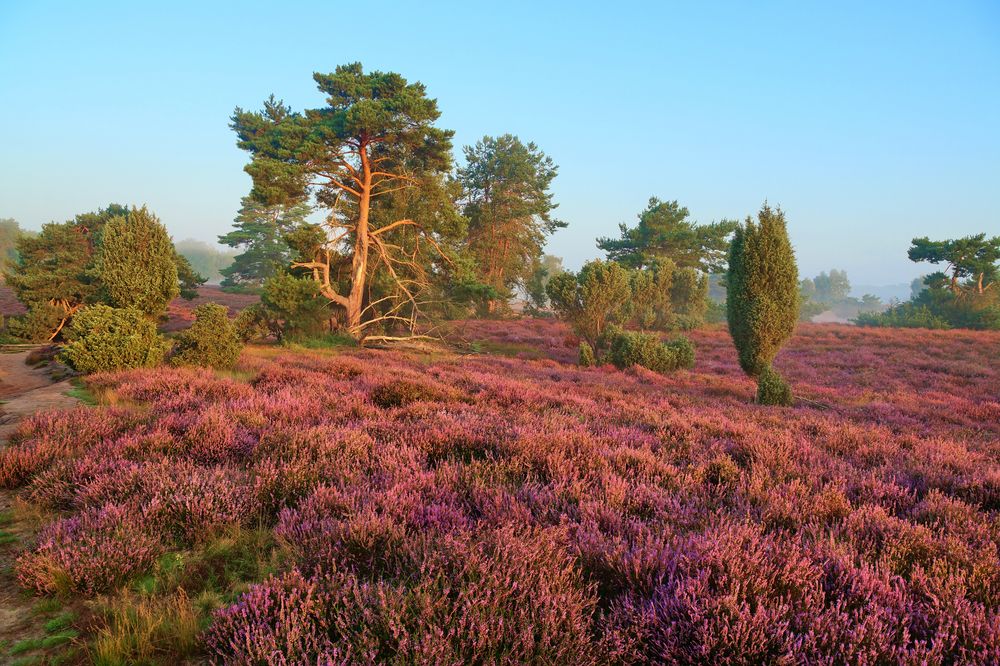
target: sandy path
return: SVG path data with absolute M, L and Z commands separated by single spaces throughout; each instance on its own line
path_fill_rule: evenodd
M 46 369 L 30 367 L 24 362 L 30 351 L 0 354 L 0 449 L 5 446 L 9 437 L 23 418 L 40 411 L 72 408 L 78 401 L 66 393 L 72 386 L 68 380 L 54 382 Z M 12 644 L 18 639 L 39 634 L 38 619 L 32 613 L 34 601 L 30 596 L 25 596 L 17 584 L 12 571 L 14 560 L 26 541 L 31 540 L 33 531 L 30 522 L 16 516 L 12 509 L 16 494 L 10 490 L 0 490 L 0 534 L 13 535 L 17 540 L 0 544 L 0 640 Z M 9 656 L 6 648 L 0 648 L 0 662 L 5 663 Z
M 77 404 L 77 400 L 66 393 L 73 387 L 68 380 L 54 382 L 46 368 L 30 368 L 25 362 L 30 351 L 20 351 L 13 353 L 0 353 L 0 434 L 0 446 L 6 443 L 7 438 L 16 428 L 19 421 L 25 417 L 40 411 L 70 408 Z

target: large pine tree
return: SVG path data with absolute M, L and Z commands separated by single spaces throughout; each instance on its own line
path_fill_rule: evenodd
M 254 180 L 253 197 L 264 204 L 289 206 L 312 199 L 326 211 L 322 244 L 313 255 L 294 265 L 311 272 L 323 295 L 344 310 L 348 333 L 358 338 L 366 337 L 365 328 L 380 318 L 370 314 L 369 282 L 378 269 L 399 288 L 395 295 L 413 303 L 414 286 L 398 275 L 397 269 L 411 260 L 397 244 L 389 241 L 389 233 L 407 226 L 420 233 L 420 241 L 435 243 L 433 221 L 406 217 L 384 222 L 373 217 L 372 210 L 377 201 L 405 189 L 419 187 L 451 169 L 451 132 L 434 126 L 440 115 L 435 100 L 427 97 L 425 87 L 390 72 L 364 72 L 360 63 L 338 67 L 333 74 L 314 74 L 319 89 L 327 96 L 326 106 L 297 113 L 271 98 L 261 112 L 235 111 L 232 120 L 239 147 L 250 152 L 251 162 L 245 168 Z
M 557 229 L 566 225 L 550 215 L 555 207 L 549 187 L 558 172 L 554 162 L 533 143 L 522 143 L 518 137 L 509 134 L 494 138 L 487 135 L 473 146 L 465 147 L 466 166 L 459 170 L 458 177 L 463 186 L 465 201 L 464 211 L 469 221 L 468 245 L 479 266 L 480 281 L 491 288 L 493 295 L 485 304 L 487 312 L 494 313 L 510 298 L 515 287 L 525 287 L 541 257 L 546 238 Z
M 638 216 L 639 222 L 634 228 L 620 223 L 620 238 L 600 238 L 597 242 L 598 248 L 605 251 L 609 259 L 617 261 L 630 268 L 643 268 L 651 266 L 656 260 L 670 259 L 679 269 L 689 268 L 708 273 L 723 270 L 729 237 L 738 225 L 737 221 L 725 220 L 709 224 L 697 224 L 689 218 L 688 208 L 679 206 L 677 201 L 664 201 L 652 196 L 647 206 Z

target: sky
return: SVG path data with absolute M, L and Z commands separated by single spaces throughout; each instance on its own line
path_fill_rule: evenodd
M 934 269 L 909 263 L 905 252 L 913 236 L 952 237 L 984 231 L 1000 235 L 1000 2 L 989 2 L 595 2 L 248 2 L 61 2 L 0 0 L 0 215 L 34 228 L 115 202 L 150 205 L 175 237 L 211 241 L 228 230 L 250 181 L 228 122 L 235 106 L 256 110 L 271 92 L 297 109 L 323 106 L 311 75 L 353 62 L 421 81 L 440 105 L 440 126 L 455 130 L 456 155 L 483 135 L 511 133 L 535 142 L 560 165 L 553 188 L 560 218 L 569 224 L 550 239 L 547 249 L 573 268 L 599 255 L 594 239 L 616 234 L 619 222 L 633 223 L 650 196 L 681 202 L 698 222 L 752 215 L 765 199 L 784 208 L 802 276 L 843 268 L 855 284 L 893 285 Z

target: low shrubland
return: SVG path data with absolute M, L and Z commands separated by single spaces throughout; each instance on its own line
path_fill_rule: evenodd
M 664 344 L 656 334 L 634 331 L 625 331 L 618 329 L 611 332 L 607 358 L 612 364 L 621 369 L 639 366 L 661 373 L 665 373 L 682 368 L 689 368 L 694 365 L 695 353 L 692 343 L 687 338 L 679 337 Z
M 178 335 L 171 356 L 171 362 L 176 365 L 189 365 L 225 369 L 232 368 L 238 361 L 242 347 L 240 336 L 234 324 L 228 317 L 228 308 L 211 302 L 197 306 L 194 310 L 195 320 L 190 327 Z
M 156 324 L 136 308 L 115 308 L 99 304 L 85 307 L 73 317 L 66 333 L 67 343 L 63 348 L 62 357 L 75 370 L 84 373 L 143 367 L 153 367 L 161 362 L 166 352 L 167 345 L 157 332 Z
M 38 594 L 84 599 L 95 612 L 88 650 L 101 663 L 203 659 L 236 663 L 995 663 L 1000 656 L 1000 492 L 997 333 L 950 331 L 900 331 L 805 325 L 773 363 L 809 402 L 793 408 L 752 404 L 753 380 L 740 374 L 730 338 L 722 329 L 693 331 L 698 362 L 683 374 L 575 366 L 579 345 L 563 324 L 528 322 L 469 324 L 479 339 L 552 351 L 551 358 L 528 360 L 498 355 L 427 358 L 352 348 L 333 352 L 280 350 L 245 354 L 234 375 L 189 368 L 141 369 L 90 377 L 91 389 L 112 404 L 32 417 L 0 454 L 0 481 L 48 521 L 14 566 L 22 585 Z

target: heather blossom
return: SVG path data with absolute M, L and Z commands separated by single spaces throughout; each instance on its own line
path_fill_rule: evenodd
M 672 374 L 575 365 L 578 343 L 561 323 L 538 321 L 458 324 L 462 336 L 484 339 L 509 354 L 420 356 L 371 350 L 245 354 L 237 375 L 223 377 L 201 369 L 164 368 L 97 375 L 91 380 L 115 405 L 35 416 L 0 454 L 0 482 L 52 517 L 16 564 L 18 580 L 34 592 L 94 595 L 114 590 L 150 570 L 161 554 L 188 550 L 230 528 L 266 529 L 280 547 L 277 569 L 217 612 L 202 644 L 218 663 L 855 663 L 997 663 L 1000 659 L 1000 489 L 997 333 L 896 330 L 803 325 L 774 362 L 796 389 L 797 405 L 786 407 L 757 406 L 724 330 L 691 331 L 698 353 L 695 367 Z

